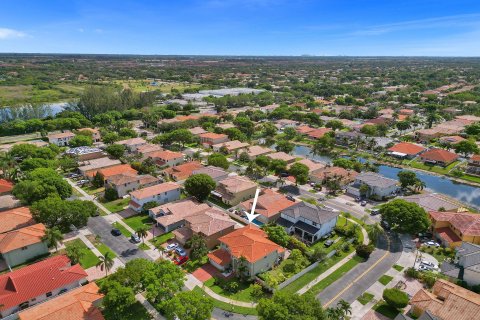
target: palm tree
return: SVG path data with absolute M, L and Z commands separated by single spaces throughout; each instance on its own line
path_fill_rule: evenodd
M 342 317 L 343 318 L 347 316 L 352 314 L 352 309 L 350 304 L 346 301 L 342 299 L 337 303 L 337 307 L 340 311 L 341 310 L 343 316 Z
M 138 228 L 136 232 L 137 236 L 141 238 L 144 244 L 144 239 L 147 237 L 148 233 L 148 227 L 146 226 L 142 226 Z
M 236 270 L 237 276 L 244 279 L 247 275 L 245 274 L 248 270 L 248 269 L 247 265 L 248 261 L 244 256 L 241 256 L 237 261 L 236 266 Z
M 376 243 L 377 239 L 386 232 L 384 230 L 379 223 L 375 223 L 375 224 L 367 226 L 367 233 L 370 239 L 373 243 Z
M 100 256 L 99 258 L 99 262 L 96 265 L 96 267 L 100 267 L 102 271 L 105 270 L 106 274 L 107 277 L 108 275 L 108 270 L 109 272 L 112 268 L 114 264 L 114 261 L 112 257 L 110 252 L 106 252 L 104 256 Z
M 59 227 L 55 227 L 45 230 L 45 234 L 42 238 L 42 240 L 47 242 L 48 247 L 55 247 L 56 251 L 58 251 L 58 242 L 62 241 L 63 239 L 63 235 L 59 229 L 57 228 Z
M 415 183 L 414 185 L 414 189 L 415 191 L 419 191 L 423 190 L 426 186 L 425 182 L 421 181 L 423 180 L 418 179 Z
M 328 308 L 325 310 L 326 312 L 327 319 L 332 320 L 337 320 L 343 317 L 343 313 L 340 309 L 334 308 Z
M 371 138 L 368 142 L 368 148 L 369 150 L 373 150 L 377 144 L 376 140 L 373 138 Z

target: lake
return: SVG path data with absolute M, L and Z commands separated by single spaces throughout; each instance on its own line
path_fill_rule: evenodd
M 55 103 L 48 103 L 36 105 L 30 105 L 14 107 L 6 107 L 0 108 L 0 122 L 17 119 L 25 120 L 35 118 L 44 118 L 50 116 L 54 116 L 64 110 L 68 106 L 69 102 L 57 102 Z

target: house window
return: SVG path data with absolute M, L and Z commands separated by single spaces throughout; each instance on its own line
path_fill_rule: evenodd
M 46 297 L 51 297 L 52 296 L 52 292 L 47 292 L 46 295 Z
M 313 226 L 317 226 L 317 223 L 313 222 L 312 223 Z
M 25 246 L 20 249 L 22 250 L 27 250 L 28 248 L 28 246 Z

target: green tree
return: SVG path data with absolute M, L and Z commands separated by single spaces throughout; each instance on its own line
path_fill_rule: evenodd
M 209 250 L 208 249 L 205 238 L 202 236 L 198 234 L 193 234 L 191 238 L 186 242 L 187 246 L 191 248 L 190 256 L 192 260 L 198 260 L 206 256 Z
M 359 191 L 360 195 L 364 197 L 367 196 L 370 190 L 370 187 L 368 185 L 364 184 L 363 184 L 359 187 Z
M 287 171 L 287 162 L 283 160 L 279 159 L 275 159 L 271 160 L 269 167 L 270 170 L 274 171 L 277 175 Z
M 104 195 L 104 199 L 107 201 L 113 201 L 119 198 L 118 193 L 115 188 L 110 187 L 106 187 L 105 190 Z
M 478 154 L 479 152 L 479 148 L 474 140 L 463 140 L 455 144 L 454 148 L 456 153 L 463 154 L 465 158 L 466 157 L 470 154 Z
M 295 163 L 290 167 L 289 172 L 296 180 L 296 185 L 301 184 L 305 184 L 308 180 L 309 168 L 305 165 L 301 163 Z
M 305 320 L 326 320 L 326 315 L 319 300 L 315 299 L 313 295 L 307 293 L 301 296 L 297 294 L 293 294 L 277 290 L 271 299 L 262 299 L 258 302 L 257 309 L 260 320 L 268 320 L 272 319 L 279 320 L 288 320 L 292 319 Z
M 106 147 L 108 148 L 105 149 L 108 154 L 114 158 L 118 159 L 122 157 L 124 157 L 123 156 L 125 152 L 125 146 L 120 144 L 113 144 Z
M 289 243 L 290 237 L 286 231 L 285 228 L 279 225 L 271 224 L 263 226 L 263 230 L 267 233 L 269 239 L 283 247 L 287 247 Z
M 411 124 L 410 121 L 400 121 L 396 123 L 396 127 L 402 134 L 402 132 L 407 130 L 411 128 Z
M 112 144 L 117 141 L 121 140 L 120 136 L 115 132 L 108 132 L 102 135 L 102 141 L 106 144 Z
M 58 163 L 62 170 L 65 171 L 71 171 L 77 169 L 79 166 L 77 159 L 75 157 L 71 157 L 71 156 L 66 155 L 58 159 Z
M 350 303 L 342 299 L 337 303 L 337 308 L 341 311 L 344 317 L 346 317 L 350 315 L 352 315 L 352 309 Z
M 314 143 L 311 150 L 311 153 L 315 155 L 327 154 L 333 150 L 335 144 L 335 140 L 332 136 L 325 134 L 325 135 L 317 139 Z
M 94 187 L 99 188 L 103 187 L 105 183 L 104 175 L 99 171 L 98 170 L 93 178 L 91 183 Z
M 287 140 L 278 140 L 276 145 L 275 147 L 276 151 L 280 152 L 291 153 L 294 149 L 295 145 Z
M 57 228 L 59 227 L 52 227 L 54 228 L 50 228 L 46 229 L 45 234 L 42 238 L 42 240 L 46 242 L 49 248 L 50 247 L 55 247 L 55 250 L 58 251 L 58 243 L 62 241 L 63 239 L 63 235 L 59 229 Z
M 415 234 L 426 231 L 430 224 L 430 221 L 428 215 L 424 209 L 415 203 L 408 202 L 402 199 L 395 199 L 381 206 L 380 211 L 383 220 L 384 220 L 398 232 L 403 233 Z
M 243 163 L 249 163 L 250 161 L 250 160 L 249 156 L 247 152 L 242 152 L 239 157 L 238 160 Z
M 285 139 L 289 140 L 293 140 L 297 135 L 297 133 L 295 129 L 291 127 L 288 127 L 283 130 L 284 135 Z
M 311 259 L 313 259 L 315 261 L 321 261 L 325 259 L 327 255 L 327 251 L 323 248 L 320 246 L 315 246 L 314 249 L 311 254 Z
M 242 142 L 246 141 L 247 140 L 247 136 L 241 131 L 237 128 L 229 128 L 224 131 L 224 133 L 228 136 L 230 140 L 235 141 L 233 140 L 238 140 Z
M 195 291 L 185 291 L 179 293 L 165 303 L 164 309 L 167 320 L 173 320 L 177 319 L 182 320 L 199 320 L 210 319 L 214 307 L 211 299 Z
M 117 281 L 109 280 L 107 277 L 107 280 L 103 281 L 101 285 L 101 292 L 105 294 L 102 303 L 105 309 L 104 311 L 107 316 L 112 319 L 120 319 L 125 318 L 124 316 L 129 313 L 129 310 L 132 305 L 136 303 L 135 295 L 132 288 L 124 286 Z
M 251 298 L 255 301 L 259 299 L 264 295 L 263 291 L 262 286 L 256 283 L 254 283 L 250 285 L 251 291 L 250 289 L 250 294 Z
M 189 194 L 195 197 L 200 201 L 207 199 L 211 192 L 211 191 L 215 189 L 216 185 L 215 181 L 208 175 L 204 174 L 196 174 L 189 177 L 184 183 L 185 189 Z
M 358 244 L 355 249 L 358 256 L 364 259 L 368 259 L 373 251 L 374 249 L 374 247 L 370 245 Z
M 85 253 L 81 245 L 77 243 L 72 243 L 74 244 L 67 245 L 66 248 L 66 253 L 68 257 L 71 261 L 72 265 L 74 264 L 78 264 L 83 257 L 84 257 Z
M 87 136 L 83 135 L 76 135 L 75 137 L 70 140 L 69 145 L 71 147 L 89 146 L 93 145 L 93 140 L 91 136 L 92 135 Z
M 374 223 L 376 224 L 368 225 L 366 227 L 367 233 L 369 237 L 370 240 L 375 244 L 380 236 L 382 236 L 385 232 L 383 228 L 381 227 L 379 223 Z
M 377 130 L 377 126 L 376 125 L 372 125 L 368 124 L 362 127 L 360 131 L 365 134 L 369 136 L 377 136 L 378 132 Z
M 154 264 L 152 268 L 145 271 L 142 282 L 144 280 L 146 291 L 146 298 L 159 307 L 161 307 L 165 301 L 168 301 L 181 291 L 184 285 L 185 277 L 184 272 L 170 261 L 166 260 L 161 260 Z
M 138 237 L 142 239 L 142 240 L 144 244 L 144 240 L 148 235 L 148 227 L 146 226 L 142 226 L 138 228 L 137 228 L 136 232 L 135 232 Z
M 114 264 L 114 260 L 110 252 L 106 252 L 105 255 L 99 257 L 99 261 L 96 265 L 96 267 L 100 267 L 101 271 L 105 270 L 106 274 L 106 276 L 108 276 L 108 272 L 112 269 Z
M 334 131 L 343 129 L 344 127 L 343 123 L 339 120 L 329 120 L 325 125 L 325 127 L 330 128 Z
M 409 300 L 408 295 L 404 292 L 400 290 L 395 288 L 390 288 L 392 289 L 384 289 L 382 297 L 388 305 L 396 309 L 400 309 L 406 307 L 408 304 Z
M 207 161 L 208 163 L 208 165 L 222 168 L 226 170 L 229 166 L 229 163 L 227 159 L 224 154 L 218 153 L 214 153 L 209 156 Z
M 412 171 L 407 171 L 403 170 L 399 172 L 398 173 L 397 175 L 398 177 L 402 188 L 405 189 L 409 187 L 415 186 L 415 185 L 419 179 L 417 178 L 416 173 Z

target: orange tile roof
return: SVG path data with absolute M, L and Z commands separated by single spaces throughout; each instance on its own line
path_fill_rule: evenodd
M 355 180 L 355 179 L 358 174 L 358 172 L 351 170 L 347 170 L 343 168 L 334 166 L 330 167 L 326 167 L 312 174 L 312 176 L 318 177 L 319 179 L 324 180 L 330 178 L 337 177 L 341 178 L 342 182 L 345 183 L 351 182 Z
M 78 264 L 71 266 L 70 261 L 65 255 L 58 255 L 24 267 L 5 274 L 0 275 L 0 300 L 3 305 L 0 310 L 4 310 L 8 309 L 57 289 L 61 289 L 70 284 L 77 283 L 87 278 L 87 274 L 82 267 Z
M 269 189 L 263 190 L 263 194 L 258 197 L 255 212 L 269 218 L 276 215 L 282 210 L 287 208 L 295 204 L 295 202 L 289 200 L 282 194 L 276 192 Z M 253 204 L 253 198 L 242 203 L 241 202 L 241 206 L 243 207 L 249 212 L 251 211 Z
M 136 174 L 137 170 L 133 169 L 129 164 L 119 164 L 121 165 L 116 165 L 95 171 L 91 171 L 87 172 L 86 176 L 92 177 L 96 175 L 98 171 L 99 172 L 103 175 L 105 179 L 119 174 L 128 173 L 126 172 Z
M 279 159 L 277 160 L 282 160 L 288 162 L 295 160 L 295 157 L 284 152 L 274 152 L 276 153 L 271 153 L 266 156 L 270 157 L 272 160 Z
M 177 180 L 183 180 L 187 178 L 192 175 L 193 171 L 200 169 L 204 167 L 200 162 L 196 161 L 191 161 L 193 162 L 188 162 L 180 165 L 171 167 L 164 170 L 164 172 L 171 176 L 172 176 Z
M 455 161 L 458 157 L 458 155 L 454 153 L 441 149 L 431 149 L 421 154 L 420 157 L 422 160 L 437 161 L 447 163 Z
M 307 133 L 307 135 L 311 138 L 320 138 L 324 136 L 327 133 L 332 131 L 332 129 L 328 128 L 320 128 L 315 130 L 314 130 Z
M 300 126 L 295 129 L 299 134 L 306 134 L 315 130 L 316 129 L 309 126 Z
M 412 143 L 404 142 L 400 142 L 388 149 L 391 152 L 396 152 L 403 153 L 409 155 L 416 155 L 425 150 L 425 148 L 421 146 Z
M 100 288 L 93 282 L 83 286 L 72 290 L 44 303 L 35 306 L 19 313 L 18 315 L 20 320 L 99 320 L 103 320 L 104 318 L 99 309 L 94 304 L 98 301 L 103 298 L 104 295 L 98 292 Z
M 161 184 L 160 184 L 141 189 L 131 192 L 130 195 L 138 199 L 142 199 L 154 196 L 161 193 L 179 189 L 182 187 L 176 183 L 172 182 L 166 182 Z
M 480 155 L 475 155 L 471 156 L 470 160 L 473 161 L 480 161 Z
M 244 257 L 250 262 L 253 263 L 276 251 L 279 252 L 284 252 L 284 248 L 269 240 L 265 232 L 257 227 L 250 224 L 219 238 L 219 241 L 227 245 L 232 256 L 237 258 Z
M 224 249 L 221 248 L 207 254 L 208 258 L 214 262 L 219 265 L 224 266 L 228 265 L 231 261 L 231 257 L 228 251 Z
M 4 179 L 0 179 L 0 194 L 5 193 L 11 192 L 13 188 L 14 184 L 11 182 Z
M 444 240 L 448 243 L 453 243 L 462 241 L 462 239 L 449 228 L 448 227 L 444 227 L 442 228 L 438 228 L 435 230 L 438 235 Z
M 169 150 L 164 150 L 160 151 L 156 151 L 148 154 L 148 157 L 155 159 L 158 158 L 164 160 L 170 160 L 179 158 L 183 158 L 183 154 L 178 152 L 174 152 Z
M 40 223 L 33 225 L 29 226 L 16 230 L 11 231 L 6 233 L 0 234 L 0 253 L 6 253 L 30 245 L 42 242 L 42 239 L 45 234 L 46 227 Z
M 453 213 L 455 212 L 450 212 L 428 211 L 431 218 L 438 222 L 448 222 L 454 227 L 460 231 L 463 235 L 470 236 L 480 236 L 480 215 L 476 214 L 461 212 Z
M 256 188 L 257 184 L 246 177 L 238 176 L 230 176 L 232 177 L 227 177 L 227 178 L 220 181 L 218 187 L 217 186 L 217 191 L 221 192 L 223 189 L 233 194 L 247 190 L 252 188 Z
M 0 212 L 0 234 L 14 230 L 31 225 L 36 224 L 32 217 L 29 207 L 20 207 L 18 208 L 14 208 L 6 211 Z
M 326 167 L 326 165 L 322 163 L 311 161 L 313 160 L 307 159 L 303 159 L 301 160 L 296 162 L 296 163 L 300 163 L 305 165 L 309 168 L 309 172 L 312 173 L 318 170 Z M 291 167 L 291 166 L 292 165 L 288 166 Z
M 199 135 L 200 138 L 216 140 L 216 139 L 220 139 L 227 138 L 228 136 L 224 134 L 219 134 L 210 132 L 206 132 Z

